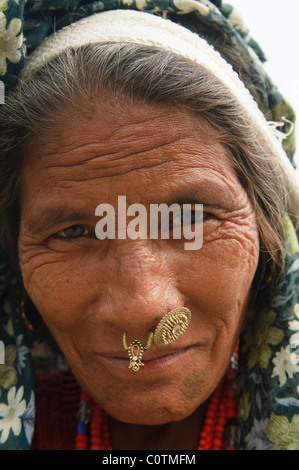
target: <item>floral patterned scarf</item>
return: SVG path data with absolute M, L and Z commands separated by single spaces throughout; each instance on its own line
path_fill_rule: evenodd
M 239 364 L 239 413 L 240 449 L 299 449 L 299 275 L 299 247 L 296 234 L 290 219 L 286 215 L 285 224 L 288 236 L 285 276 L 279 287 L 266 289 L 258 296 L 240 339 Z M 281 122 L 282 117 L 292 123 L 295 119 L 294 112 L 273 84 L 263 69 L 264 55 L 258 44 L 251 37 L 235 9 L 219 0 L 114 0 L 90 1 L 86 0 L 0 0 L 0 84 L 4 84 L 6 94 L 14 86 L 28 56 L 44 37 L 73 22 L 97 12 L 114 9 L 129 8 L 167 16 L 167 14 L 190 15 L 213 30 L 220 31 L 227 43 L 237 50 L 248 65 L 253 83 L 265 92 L 267 98 L 265 113 L 267 120 Z M 0 249 L 0 449 L 29 449 L 33 435 L 35 414 L 34 375 L 46 370 L 64 369 L 67 365 L 45 332 L 31 337 L 21 317 L 17 282 L 11 274 L 8 258 L 4 251 Z M 292 164 L 295 148 L 294 132 L 290 133 L 285 124 L 282 129 L 288 136 L 282 143 Z

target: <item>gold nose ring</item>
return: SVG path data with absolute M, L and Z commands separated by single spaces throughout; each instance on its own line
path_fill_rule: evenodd
M 175 341 L 180 336 L 185 332 L 188 327 L 191 320 L 191 311 L 185 307 L 181 307 L 173 310 L 166 314 L 160 321 L 154 333 L 154 342 L 160 346 L 169 344 Z
M 130 368 L 134 371 L 138 371 L 140 367 L 140 366 L 144 366 L 144 365 L 141 360 L 144 352 L 145 351 L 150 348 L 153 339 L 154 333 L 150 332 L 148 339 L 148 340 L 145 346 L 144 347 L 140 341 L 134 340 L 128 347 L 127 342 L 127 332 L 125 332 L 123 336 L 123 343 L 124 349 L 128 351 L 130 361 L 129 368 Z
M 142 362 L 142 357 L 144 352 L 149 349 L 154 339 L 155 344 L 159 346 L 166 345 L 172 343 L 185 332 L 188 327 L 191 320 L 191 311 L 184 307 L 180 307 L 169 312 L 161 319 L 154 332 L 150 332 L 147 342 L 145 346 L 139 341 L 135 339 L 128 347 L 127 340 L 127 332 L 125 331 L 123 335 L 123 347 L 128 353 L 130 361 L 129 366 L 133 371 L 138 371 L 140 367 L 145 365 Z

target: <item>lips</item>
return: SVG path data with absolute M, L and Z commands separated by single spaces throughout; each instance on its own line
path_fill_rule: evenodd
M 164 351 L 154 350 L 149 351 L 145 351 L 142 358 L 142 362 L 145 366 L 150 367 L 162 367 L 168 365 L 177 361 L 183 358 L 193 347 L 193 346 L 184 347 L 175 349 L 166 348 L 168 349 Z M 128 368 L 129 362 L 129 358 L 127 353 L 120 351 L 114 353 L 100 354 L 100 357 L 114 366 L 123 368 L 124 367 Z
M 188 348 L 179 348 L 179 349 L 162 352 L 158 351 L 152 351 L 154 352 L 148 351 L 147 351 L 144 353 L 143 360 L 144 363 L 152 361 L 158 360 L 171 356 L 184 353 Z

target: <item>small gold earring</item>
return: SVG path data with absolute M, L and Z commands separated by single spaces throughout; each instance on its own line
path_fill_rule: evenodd
M 20 309 L 21 317 L 29 330 L 34 333 L 37 333 L 41 331 L 45 326 L 45 325 L 41 320 L 39 324 L 40 325 L 35 326 L 28 318 L 27 313 L 26 315 L 25 300 L 22 300 L 20 303 Z

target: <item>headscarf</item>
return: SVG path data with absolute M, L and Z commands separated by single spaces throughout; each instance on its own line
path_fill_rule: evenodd
M 240 338 L 239 355 L 239 424 L 241 449 L 299 449 L 299 304 L 298 293 L 299 247 L 296 234 L 290 218 L 286 215 L 285 220 L 288 242 L 286 249 L 287 254 L 284 278 L 277 288 L 265 288 L 248 317 L 245 328 Z M 117 9 L 134 9 L 161 15 L 165 17 L 169 14 L 189 15 L 208 26 L 211 30 L 220 32 L 227 44 L 239 52 L 248 66 L 253 84 L 264 92 L 266 99 L 264 112 L 267 120 L 281 123 L 281 130 L 287 136 L 283 141 L 284 149 L 292 163 L 295 149 L 294 132 L 290 132 L 290 126 L 295 119 L 293 110 L 268 77 L 262 65 L 265 60 L 263 52 L 259 46 L 250 36 L 241 18 L 233 7 L 216 0 L 106 0 L 93 2 L 73 0 L 0 0 L 0 79 L 4 82 L 6 94 L 12 89 L 25 66 L 28 57 L 45 37 L 69 24 L 98 12 Z M 40 371 L 67 367 L 51 342 L 41 335 L 29 335 L 21 316 L 17 282 L 11 273 L 7 254 L 0 250 L 0 339 L 5 345 L 5 364 L 0 366 L 0 449 L 30 449 L 34 425 L 35 408 L 34 401 L 34 377 L 33 364 Z

